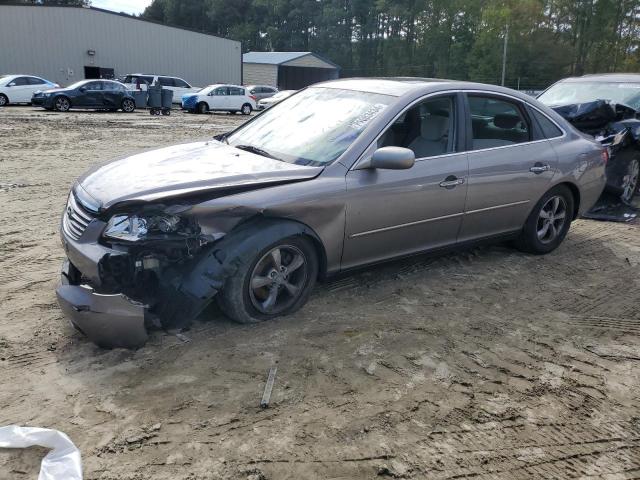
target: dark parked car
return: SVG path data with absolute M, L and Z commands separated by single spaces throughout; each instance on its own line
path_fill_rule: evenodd
M 556 113 L 529 96 L 505 88 L 473 83 L 412 79 L 348 79 L 313 85 L 286 99 L 227 134 L 208 141 L 173 146 L 136 155 L 94 168 L 75 182 L 61 222 L 61 237 L 67 257 L 57 295 L 61 308 L 76 327 L 99 345 L 133 347 L 145 342 L 149 325 L 168 327 L 192 320 L 214 297 L 228 317 L 243 323 L 257 322 L 292 313 L 306 302 L 316 279 L 365 265 L 426 251 L 462 246 L 488 239 L 513 239 L 523 251 L 541 254 L 554 250 L 563 241 L 573 219 L 592 207 L 603 191 L 606 151 L 598 142 L 581 134 Z
M 35 106 L 40 106 L 48 110 L 55 110 L 65 112 L 72 108 L 89 109 L 97 109 L 113 111 L 120 109 L 125 112 L 130 113 L 135 110 L 135 100 L 132 93 L 122 83 L 109 80 L 83 80 L 64 88 L 57 88 L 35 93 L 30 102 Z
M 640 111 L 640 75 L 632 74 L 599 74 L 564 79 L 554 84 L 539 96 L 538 100 L 552 108 L 580 130 L 592 136 L 608 149 L 609 157 L 606 169 L 607 183 L 607 190 L 618 196 L 627 205 L 640 188 L 640 121 L 637 116 Z

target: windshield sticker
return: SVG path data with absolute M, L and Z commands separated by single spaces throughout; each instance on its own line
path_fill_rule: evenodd
M 350 122 L 348 126 L 355 130 L 360 130 L 364 128 L 376 115 L 387 106 L 383 104 L 374 104 L 364 111 Z

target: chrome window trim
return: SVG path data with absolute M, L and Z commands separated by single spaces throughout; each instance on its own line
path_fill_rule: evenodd
M 416 162 L 419 161 L 428 160 L 468 153 L 482 152 L 533 144 L 565 138 L 567 134 L 566 130 L 559 125 L 556 121 L 548 116 L 537 107 L 525 100 L 506 93 L 472 89 L 470 90 L 460 89 L 454 90 L 444 90 L 427 94 L 415 100 L 408 105 L 391 120 L 365 149 L 358 159 L 349 170 L 356 170 L 360 163 L 364 161 L 365 156 L 369 150 L 396 121 L 408 110 L 417 104 L 432 96 L 462 93 L 465 94 L 473 93 L 504 97 L 513 101 L 520 102 L 536 110 L 547 118 L 562 131 L 562 135 L 557 137 L 547 138 L 497 147 L 491 147 L 482 149 L 453 152 L 435 156 L 416 158 Z

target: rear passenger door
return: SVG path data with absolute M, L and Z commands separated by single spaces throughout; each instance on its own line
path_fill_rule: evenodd
M 487 93 L 467 93 L 467 147 L 469 151 L 469 173 L 466 208 L 459 238 L 460 242 L 516 231 L 522 228 L 530 210 L 549 187 L 557 165 L 556 154 L 547 140 L 538 138 L 523 102 L 513 97 Z

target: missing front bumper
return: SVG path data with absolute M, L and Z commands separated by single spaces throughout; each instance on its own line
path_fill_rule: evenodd
M 86 336 L 91 341 L 104 348 L 138 348 L 144 345 L 148 338 L 148 334 L 145 325 L 145 306 L 128 298 L 122 294 L 107 295 L 97 293 L 88 286 L 68 284 L 66 276 L 62 274 L 62 283 L 56 290 L 58 302 L 63 312 L 70 320 L 73 326 Z

